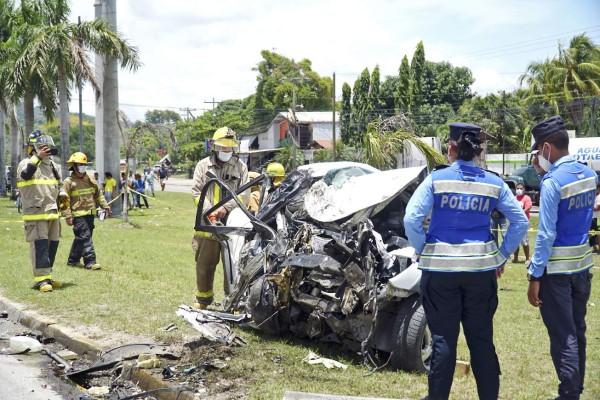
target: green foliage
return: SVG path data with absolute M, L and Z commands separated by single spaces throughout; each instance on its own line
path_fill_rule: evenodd
M 418 110 L 423 101 L 422 99 L 425 93 L 424 90 L 425 60 L 425 52 L 423 43 L 421 40 L 417 45 L 410 65 L 411 85 L 411 95 L 412 103 L 416 110 Z
M 331 99 L 333 91 L 333 83 L 330 77 L 321 77 L 312 70 L 312 63 L 307 58 L 297 62 L 282 55 L 264 49 L 261 53 L 262 59 L 253 70 L 258 72 L 257 80 L 258 82 L 254 101 L 253 116 L 253 125 L 258 126 L 269 124 L 277 111 L 285 110 L 294 106 L 302 104 L 305 109 L 313 111 L 322 111 L 331 110 Z
M 83 152 L 87 155 L 89 163 L 94 163 L 96 158 L 95 149 L 95 125 L 87 120 L 83 120 L 82 126 L 83 128 Z M 72 114 L 69 131 L 69 142 L 70 142 L 68 154 L 60 154 L 59 157 L 62 161 L 63 157 L 67 159 L 75 152 L 80 151 L 79 142 L 80 138 L 78 116 Z M 61 138 L 58 120 L 39 126 L 39 129 L 49 134 L 53 139 L 58 149 L 61 148 Z
M 336 143 L 336 157 L 335 161 L 350 161 L 361 162 L 361 155 L 359 150 L 353 147 L 348 146 L 338 140 Z M 313 156 L 313 162 L 325 162 L 334 161 L 333 155 L 333 151 L 330 149 L 320 149 L 316 150 Z
M 157 124 L 167 124 L 174 125 L 181 121 L 181 117 L 177 112 L 170 110 L 160 110 L 156 109 L 154 110 L 148 110 L 145 114 L 145 121 L 150 123 Z
M 343 142 L 347 144 L 351 141 L 352 136 L 351 125 L 351 90 L 350 86 L 345 82 L 342 87 L 342 103 L 340 111 L 340 129 L 342 143 Z
M 541 62 L 534 62 L 529 65 L 527 71 L 519 79 L 521 84 L 527 83 L 527 95 L 526 100 L 530 102 L 540 99 L 557 113 L 561 112 L 572 121 L 578 134 L 582 133 L 583 122 L 586 104 L 586 99 L 592 96 L 600 96 L 600 47 L 591 40 L 585 33 L 574 37 L 570 42 L 568 48 L 563 48 L 559 43 L 558 54 L 554 57 Z
M 367 107 L 369 118 L 374 118 L 375 116 L 380 115 L 382 111 L 385 106 L 385 104 L 381 98 L 380 87 L 380 69 L 378 64 L 374 69 L 370 79 L 370 83 L 368 101 Z
M 363 137 L 366 132 L 370 114 L 368 108 L 369 104 L 370 82 L 370 76 L 368 68 L 365 68 L 359 77 L 355 82 L 353 92 L 353 99 L 351 119 L 352 134 L 351 137 L 351 143 L 361 143 Z
M 432 106 L 444 104 L 451 105 L 456 112 L 461 104 L 466 100 L 473 97 L 470 87 L 474 82 L 471 71 L 465 67 L 454 67 L 448 62 L 436 62 L 426 61 L 424 65 L 422 86 L 421 89 L 421 104 L 428 104 Z
M 410 85 L 411 81 L 411 73 L 409 65 L 407 56 L 405 54 L 399 68 L 399 77 L 397 83 L 395 94 L 395 109 L 399 112 L 406 113 L 410 110 L 411 104 L 411 89 Z
M 273 160 L 282 164 L 287 172 L 293 171 L 292 155 L 293 151 L 291 146 L 287 145 L 279 150 L 275 156 Z M 296 166 L 304 165 L 304 155 L 300 150 L 296 150 Z

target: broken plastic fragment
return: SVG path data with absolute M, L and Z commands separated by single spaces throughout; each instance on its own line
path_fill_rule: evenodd
M 346 370 L 348 366 L 337 361 L 322 357 L 311 351 L 310 350 L 308 354 L 302 361 L 312 365 L 319 364 L 323 364 L 327 369 L 336 368 L 340 368 Z

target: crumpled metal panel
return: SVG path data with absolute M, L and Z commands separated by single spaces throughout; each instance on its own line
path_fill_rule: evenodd
M 329 186 L 323 181 L 317 182 L 309 189 L 304 198 L 305 208 L 312 219 L 322 222 L 332 222 L 349 216 L 361 210 L 374 206 L 391 199 L 397 195 L 408 186 L 419 178 L 425 167 L 416 167 L 397 170 L 384 171 L 366 175 L 349 178 L 341 187 Z

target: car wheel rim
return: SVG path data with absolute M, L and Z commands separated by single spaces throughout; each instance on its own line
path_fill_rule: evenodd
M 422 347 L 421 353 L 423 365 L 428 369 L 430 363 L 432 351 L 432 340 L 431 333 L 428 327 L 426 327 L 423 335 L 422 344 L 421 349 Z

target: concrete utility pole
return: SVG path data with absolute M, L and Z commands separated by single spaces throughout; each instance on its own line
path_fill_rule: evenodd
M 186 113 L 186 120 L 189 121 L 190 119 L 195 122 L 195 118 L 191 111 L 196 111 L 196 109 L 194 108 L 192 109 L 188 107 L 184 108 L 180 108 L 179 110 L 181 111 L 185 111 Z
M 120 177 L 120 136 L 117 124 L 117 112 L 119 107 L 118 90 L 118 63 L 114 57 L 105 57 L 97 54 L 95 71 L 102 91 L 96 103 L 96 129 L 95 133 L 96 155 L 96 169 L 101 176 L 106 172 L 110 172 L 116 177 Z M 108 22 L 110 29 L 116 32 L 117 21 L 116 8 L 116 0 L 95 0 L 95 17 L 104 19 Z M 114 215 L 118 215 L 122 208 L 120 196 L 113 204 Z

